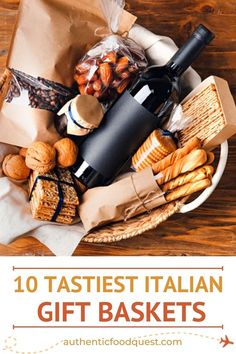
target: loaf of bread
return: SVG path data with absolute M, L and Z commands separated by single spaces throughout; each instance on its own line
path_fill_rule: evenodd
M 192 194 L 196 192 L 200 191 L 210 186 L 211 184 L 211 180 L 208 178 L 201 180 L 196 182 L 188 183 L 173 190 L 168 194 L 166 196 L 166 200 L 169 202 L 179 199 Z
M 168 167 L 162 171 L 156 176 L 156 180 L 159 186 L 161 186 L 166 183 L 177 177 L 181 174 L 192 171 L 201 166 L 205 164 L 207 160 L 207 153 L 202 149 L 199 149 L 192 151 L 186 156 L 178 160 L 172 165 Z
M 214 172 L 214 168 L 213 167 L 209 165 L 205 165 L 205 166 L 198 168 L 194 171 L 183 174 L 172 180 L 166 183 L 162 186 L 162 191 L 166 192 L 170 191 L 178 187 L 186 184 L 189 183 L 195 182 L 209 178 L 210 179 L 211 179 Z
M 170 166 L 174 164 L 174 163 L 182 158 L 187 155 L 193 150 L 195 149 L 199 149 L 201 146 L 201 142 L 198 138 L 194 138 L 189 141 L 186 144 L 183 148 L 180 148 L 170 154 L 160 161 L 152 165 L 153 172 L 156 174 Z

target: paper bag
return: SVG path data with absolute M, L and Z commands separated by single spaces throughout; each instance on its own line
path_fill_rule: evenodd
M 125 221 L 132 217 L 151 210 L 166 203 L 164 194 L 156 183 L 151 167 L 148 168 L 138 173 L 133 173 L 127 177 L 123 178 L 108 186 L 104 187 L 99 187 L 91 189 L 84 193 L 79 208 L 79 214 L 84 227 L 87 232 L 96 227 L 112 222 L 124 220 Z
M 36 82 L 46 90 L 56 91 L 50 101 L 55 101 L 55 94 L 59 95 L 62 99 L 69 100 L 66 93 L 73 83 L 73 70 L 78 59 L 93 45 L 101 39 L 95 35 L 96 28 L 106 27 L 106 21 L 103 17 L 99 0 L 82 0 L 78 1 L 70 0 L 21 0 L 19 12 L 7 62 L 7 67 L 16 71 L 11 71 L 14 80 L 17 73 L 30 75 Z M 25 92 L 24 82 L 21 86 L 16 82 L 14 89 L 7 102 L 3 96 L 4 89 L 1 90 L 0 105 L 0 141 L 3 142 L 25 147 L 36 140 L 40 140 L 52 143 L 60 138 L 54 127 L 53 120 L 54 113 L 41 108 L 42 94 L 39 94 L 37 104 L 31 102 Z M 120 31 L 123 33 L 130 30 L 136 18 L 123 10 L 120 22 Z M 21 91 L 20 98 L 17 89 Z

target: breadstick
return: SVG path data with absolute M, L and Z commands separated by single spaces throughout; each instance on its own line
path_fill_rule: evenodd
M 192 151 L 186 156 L 176 162 L 171 166 L 162 171 L 156 176 L 156 180 L 159 186 L 160 186 L 179 176 L 181 174 L 195 170 L 196 168 L 201 166 L 205 164 L 207 160 L 207 153 L 202 149 L 198 149 L 193 151 Z
M 186 145 L 182 148 L 177 149 L 177 150 L 170 154 L 162 160 L 152 165 L 153 172 L 156 174 L 163 170 L 172 165 L 178 160 L 182 158 L 188 154 L 190 152 L 195 149 L 197 149 L 201 147 L 201 141 L 196 137 L 186 143 Z
M 207 160 L 207 164 L 210 165 L 214 162 L 215 158 L 215 156 L 213 152 L 208 152 L 207 155 L 208 159 Z
M 214 172 L 214 168 L 212 166 L 206 165 L 204 166 L 199 168 L 191 172 L 185 173 L 174 179 L 169 182 L 165 183 L 161 188 L 164 192 L 168 192 L 166 191 L 172 190 L 182 185 L 184 185 L 191 182 L 196 182 L 207 178 L 211 179 L 212 176 Z
M 168 202 L 170 202 L 189 195 L 204 189 L 210 186 L 211 184 L 211 180 L 207 178 L 200 181 L 195 182 L 186 184 L 177 188 L 173 190 L 168 194 L 165 197 Z

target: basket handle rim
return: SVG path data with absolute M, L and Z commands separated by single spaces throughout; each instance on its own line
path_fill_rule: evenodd
M 220 156 L 217 168 L 215 173 L 212 179 L 212 185 L 204 190 L 196 199 L 189 203 L 185 204 L 180 208 L 179 213 L 183 213 L 183 214 L 194 210 L 203 204 L 210 196 L 214 191 L 219 183 L 222 177 L 226 167 L 228 156 L 228 142 L 226 139 L 220 146 L 221 150 L 220 151 Z

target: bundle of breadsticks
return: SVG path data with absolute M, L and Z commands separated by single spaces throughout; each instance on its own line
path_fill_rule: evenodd
M 173 201 L 180 198 L 197 192 L 210 186 L 213 173 L 214 173 L 214 169 L 211 165 L 214 161 L 214 152 L 207 152 L 203 149 L 201 149 L 201 141 L 197 138 L 193 138 L 182 148 L 178 149 L 160 161 L 152 165 L 152 169 L 157 183 L 165 194 L 165 198 L 167 202 Z
M 194 138 L 182 148 L 176 150 L 160 161 L 144 169 L 139 172 L 135 172 L 125 177 L 120 179 L 109 186 L 93 188 L 84 193 L 79 208 L 79 214 L 86 231 L 105 224 L 122 220 L 125 221 L 135 216 L 153 209 L 164 204 L 184 197 L 206 188 L 211 185 L 211 181 L 214 170 L 211 164 L 214 160 L 214 155 L 212 152 L 208 153 L 201 147 L 201 143 L 198 138 Z

